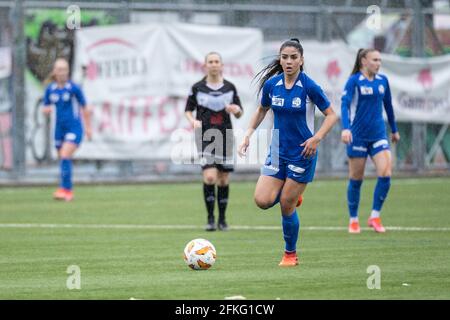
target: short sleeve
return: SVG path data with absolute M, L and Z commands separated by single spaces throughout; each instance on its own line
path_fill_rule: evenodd
M 321 87 L 317 84 L 310 78 L 309 77 L 307 82 L 308 84 L 306 90 L 307 90 L 307 94 L 308 96 L 315 105 L 322 111 L 326 109 L 330 106 L 330 102 L 323 91 Z
M 87 103 L 84 95 L 81 89 L 78 85 L 73 84 L 72 86 L 73 90 L 73 94 L 74 94 L 77 100 L 81 107 L 85 107 Z
M 270 108 L 271 106 L 271 98 L 272 82 L 269 80 L 265 82 L 262 91 L 261 102 L 261 106 L 265 107 L 266 108 Z
M 197 107 L 196 92 L 194 85 L 191 89 L 186 102 L 185 111 L 195 111 Z
M 44 95 L 43 102 L 44 106 L 48 106 L 51 105 L 50 96 L 50 85 L 48 86 L 47 87 L 44 93 Z

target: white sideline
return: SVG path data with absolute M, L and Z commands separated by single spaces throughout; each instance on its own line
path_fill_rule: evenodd
M 194 230 L 203 229 L 203 226 L 193 225 L 146 225 L 124 224 L 54 224 L 46 223 L 48 224 L 30 223 L 0 223 L 0 228 L 69 228 L 94 229 L 164 229 L 168 230 L 175 229 Z M 440 232 L 450 232 L 450 227 L 411 227 L 389 226 L 385 228 L 390 231 L 417 231 Z M 280 230 L 282 226 L 254 226 L 236 225 L 234 226 L 230 226 L 230 230 L 261 230 L 265 231 L 274 230 Z M 328 226 L 302 226 L 300 230 L 315 231 L 346 231 L 348 227 Z M 370 230 L 373 228 L 362 227 L 361 230 Z

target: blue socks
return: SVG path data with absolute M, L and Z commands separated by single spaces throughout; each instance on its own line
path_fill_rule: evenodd
M 390 188 L 390 177 L 378 177 L 374 193 L 373 204 L 372 210 L 381 211 L 382 206 L 387 196 L 388 192 Z
M 285 251 L 290 252 L 296 252 L 296 245 L 298 238 L 300 224 L 296 209 L 295 208 L 293 214 L 289 216 L 282 215 L 282 222 L 283 234 L 285 242 Z
M 347 192 L 347 196 L 349 213 L 351 218 L 357 218 L 358 216 L 358 208 L 360 200 L 360 191 L 363 180 L 357 180 L 349 179 L 349 182 Z
M 70 190 L 72 189 L 72 160 L 70 159 L 64 159 L 64 158 L 60 160 L 60 167 L 61 179 L 60 186 L 65 189 Z

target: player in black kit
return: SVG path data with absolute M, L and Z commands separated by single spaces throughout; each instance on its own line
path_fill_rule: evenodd
M 209 52 L 205 58 L 205 68 L 207 75 L 201 80 L 193 85 L 186 103 L 185 114 L 195 131 L 197 149 L 199 153 L 203 174 L 203 184 L 204 198 L 208 214 L 206 231 L 216 231 L 214 212 L 216 195 L 215 188 L 217 183 L 217 196 L 219 212 L 218 226 L 219 230 L 227 230 L 228 226 L 225 219 L 225 213 L 228 201 L 229 191 L 229 173 L 233 171 L 234 138 L 232 131 L 231 114 L 238 118 L 242 115 L 243 111 L 240 100 L 235 87 L 232 83 L 224 79 L 222 74 L 223 64 L 220 54 L 216 52 Z M 193 116 L 193 111 L 196 111 L 196 117 Z

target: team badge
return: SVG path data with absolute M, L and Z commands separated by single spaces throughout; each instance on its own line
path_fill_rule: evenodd
M 383 85 L 380 84 L 378 87 L 378 90 L 380 94 L 384 94 L 385 90 Z
M 299 108 L 301 104 L 301 99 L 299 97 L 295 97 L 292 101 L 292 107 L 297 108 Z

